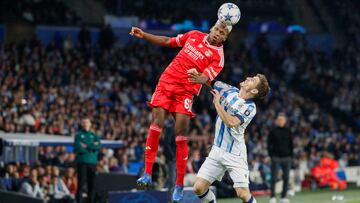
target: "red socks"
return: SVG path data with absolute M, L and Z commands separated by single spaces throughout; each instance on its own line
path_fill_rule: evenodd
M 150 174 L 151 176 L 153 166 L 156 156 L 158 149 L 159 138 L 162 130 L 158 125 L 152 124 L 151 123 L 148 133 L 148 135 L 146 143 L 145 156 L 145 173 Z
M 156 156 L 158 149 L 159 138 L 162 130 L 160 127 L 154 124 L 151 124 L 149 130 L 147 139 L 146 143 L 145 156 L 145 173 L 150 174 L 151 176 L 153 166 Z M 184 177 L 186 169 L 186 166 L 188 158 L 188 139 L 186 136 L 178 135 L 176 137 L 176 162 L 177 174 L 176 185 L 184 185 Z
M 187 144 L 188 139 L 186 136 L 178 135 L 176 137 L 176 162 L 177 174 L 176 185 L 180 185 L 183 186 L 184 184 L 184 177 L 186 169 L 186 166 L 188 158 L 188 142 Z

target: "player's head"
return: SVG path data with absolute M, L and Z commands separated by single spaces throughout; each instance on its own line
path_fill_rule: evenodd
M 252 77 L 248 77 L 242 82 L 240 84 L 241 89 L 245 91 L 249 94 L 251 98 L 258 99 L 264 98 L 269 92 L 270 90 L 269 84 L 265 75 L 261 74 L 258 74 Z
M 218 44 L 224 42 L 222 41 L 226 41 L 227 38 L 232 29 L 232 26 L 230 25 L 225 25 L 227 24 L 220 22 L 222 21 L 217 21 L 214 26 L 210 29 L 209 40 L 211 43 Z
M 84 130 L 89 131 L 91 128 L 91 121 L 89 117 L 86 116 L 82 118 L 81 121 L 81 126 Z
M 276 118 L 275 123 L 275 124 L 280 127 L 284 127 L 286 125 L 287 119 L 285 114 L 281 112 L 279 113 L 278 114 Z

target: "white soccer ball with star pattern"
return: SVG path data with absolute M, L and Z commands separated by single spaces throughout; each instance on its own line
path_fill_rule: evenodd
M 219 20 L 224 23 L 225 23 L 228 25 L 234 25 L 239 21 L 241 16 L 241 12 L 239 8 L 235 4 L 231 3 L 223 3 L 218 10 L 217 17 L 218 15 L 218 20 Z

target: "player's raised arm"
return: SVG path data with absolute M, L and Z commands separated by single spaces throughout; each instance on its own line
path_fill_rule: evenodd
M 170 37 L 165 36 L 161 36 L 155 35 L 148 33 L 137 27 L 132 27 L 132 28 L 129 34 L 135 36 L 139 38 L 142 38 L 152 43 L 162 46 L 171 46 L 170 41 Z
M 223 106 L 221 106 L 220 101 L 220 93 L 215 89 L 211 91 L 212 95 L 214 96 L 213 101 L 215 108 L 219 116 L 226 126 L 230 128 L 240 125 L 243 122 L 237 117 L 232 115 L 225 111 Z

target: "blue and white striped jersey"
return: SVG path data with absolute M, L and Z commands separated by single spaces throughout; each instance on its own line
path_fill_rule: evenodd
M 241 156 L 245 158 L 247 157 L 246 145 L 245 144 L 244 133 L 246 128 L 256 113 L 256 106 L 254 102 L 250 100 L 245 100 L 239 97 L 239 89 L 225 83 L 218 81 L 216 81 L 213 86 L 213 88 L 219 91 L 221 96 L 220 103 L 228 113 L 239 118 L 241 120 L 241 124 L 237 126 L 230 128 L 226 126 L 219 116 L 217 116 L 216 121 L 215 133 L 214 144 L 230 153 Z

